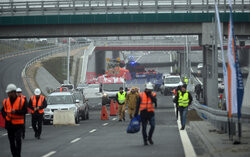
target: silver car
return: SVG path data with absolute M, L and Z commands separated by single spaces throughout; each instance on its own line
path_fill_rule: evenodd
M 80 100 L 76 99 L 72 93 L 70 92 L 57 92 L 50 94 L 47 99 L 47 108 L 44 109 L 44 123 L 52 123 L 53 119 L 54 111 L 57 110 L 70 110 L 74 111 L 75 121 L 77 123 L 79 123 L 80 119 L 80 106 L 79 104 Z

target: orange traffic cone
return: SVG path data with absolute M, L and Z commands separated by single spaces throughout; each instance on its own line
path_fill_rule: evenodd
M 107 110 L 106 105 L 103 105 L 102 107 L 101 116 L 101 120 L 108 120 L 109 119 Z
M 2 115 L 0 111 L 0 127 L 5 128 L 5 120 Z
M 114 103 L 113 104 L 113 100 L 112 98 L 110 105 L 110 116 L 116 116 L 117 115 L 117 111 Z

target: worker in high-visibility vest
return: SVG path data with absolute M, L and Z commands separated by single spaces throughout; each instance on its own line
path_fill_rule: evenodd
M 188 83 L 188 79 L 185 75 L 184 81 L 187 86 Z
M 118 92 L 116 96 L 116 100 L 118 103 L 118 107 L 119 121 L 120 121 L 124 120 L 125 122 L 125 102 L 127 94 L 124 90 L 123 92 L 123 87 L 120 87 L 120 91 Z
M 3 103 L 3 107 L 1 110 L 2 116 L 4 117 L 5 121 L 5 128 L 7 129 L 9 142 L 10 142 L 10 146 L 11 152 L 13 157 L 20 157 L 21 155 L 22 136 L 24 121 L 24 116 L 27 112 L 27 103 L 26 103 L 24 98 L 20 97 L 17 96 L 16 91 L 16 86 L 13 84 L 9 84 L 6 89 L 6 93 L 8 94 L 8 98 L 4 99 Z
M 193 99 L 191 93 L 186 90 L 187 86 L 185 83 L 181 88 L 181 91 L 178 91 L 177 95 L 174 100 L 174 102 L 177 102 L 179 107 L 181 122 L 181 130 L 184 130 L 185 129 L 186 117 L 188 110 L 189 105 L 191 105 Z
M 155 117 L 154 108 L 157 108 L 157 102 L 156 95 L 153 91 L 152 93 L 153 87 L 152 82 L 151 84 L 150 82 L 146 84 L 145 91 L 141 92 L 139 95 L 139 97 L 137 103 L 136 111 L 134 116 L 136 117 L 138 114 L 138 113 L 140 109 L 140 113 L 142 125 L 142 132 L 144 145 L 148 145 L 148 141 L 151 145 L 153 145 L 153 141 L 152 138 L 155 127 Z M 147 125 L 149 122 L 150 126 L 149 134 L 147 136 L 147 129 L 146 131 Z
M 41 90 L 38 88 L 37 87 L 34 91 L 34 93 L 35 95 L 31 97 L 29 103 L 28 107 L 32 110 L 32 126 L 35 133 L 35 138 L 40 139 L 41 134 L 42 130 L 42 124 L 44 112 L 44 108 L 48 107 L 47 106 L 47 102 L 44 96 L 42 95 L 41 94 Z
M 22 93 L 22 89 L 21 88 L 17 88 L 16 92 L 17 96 L 18 96 L 25 99 L 26 104 L 27 102 L 26 95 L 25 97 Z M 24 115 L 24 119 L 23 132 L 22 137 L 24 140 L 25 136 L 25 127 L 26 129 L 25 125 L 26 119 L 26 115 Z

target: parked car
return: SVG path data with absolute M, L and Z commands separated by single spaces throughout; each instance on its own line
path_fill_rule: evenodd
M 204 63 L 199 63 L 197 66 L 197 72 L 198 76 L 202 76 L 203 64 Z
M 224 91 L 224 83 L 222 78 L 218 78 L 218 91 L 219 93 L 223 93 Z
M 81 109 L 80 104 L 79 106 L 80 100 L 76 99 L 72 92 L 55 92 L 51 94 L 50 94 L 47 99 L 47 108 L 44 109 L 44 118 L 43 122 L 46 123 L 52 123 L 53 121 L 54 111 L 57 110 L 71 110 L 74 112 L 75 122 L 78 123 L 79 123 L 80 119 L 80 113 L 84 111 L 80 111 Z
M 169 76 L 165 76 L 165 79 L 164 77 L 163 82 L 160 88 L 161 94 L 168 95 L 168 94 L 172 94 L 173 90 L 174 89 L 175 89 L 179 86 L 183 85 L 183 84 L 179 75 L 167 75 Z
M 62 84 L 61 87 L 67 87 L 69 91 L 73 91 L 74 89 L 74 85 L 72 84 Z
M 79 103 L 78 103 L 80 107 L 79 113 L 80 111 L 81 120 L 85 120 L 89 119 L 89 112 L 88 99 L 86 99 L 84 95 L 83 95 L 81 91 L 74 91 L 73 94 L 77 101 L 78 99 L 79 101 Z

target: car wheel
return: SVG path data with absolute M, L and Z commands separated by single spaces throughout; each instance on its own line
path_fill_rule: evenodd
M 168 93 L 167 90 L 164 90 L 164 95 L 165 97 Z
M 80 118 L 78 114 L 77 117 L 75 118 L 75 122 L 77 125 L 80 121 Z
M 86 120 L 86 117 L 85 110 L 81 116 L 82 120 Z
M 86 119 L 88 120 L 89 118 L 89 111 L 87 111 Z

